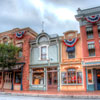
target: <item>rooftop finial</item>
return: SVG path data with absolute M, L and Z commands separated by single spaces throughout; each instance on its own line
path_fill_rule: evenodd
M 42 34 L 44 31 L 44 21 L 42 21 Z

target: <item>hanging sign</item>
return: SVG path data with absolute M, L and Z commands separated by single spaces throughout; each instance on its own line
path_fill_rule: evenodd
M 100 19 L 100 15 L 95 15 L 93 16 L 89 16 L 85 17 L 86 20 L 91 23 L 95 23 L 99 21 Z
M 24 35 L 26 31 L 19 31 L 21 32 L 16 32 L 16 38 L 20 39 L 23 38 Z

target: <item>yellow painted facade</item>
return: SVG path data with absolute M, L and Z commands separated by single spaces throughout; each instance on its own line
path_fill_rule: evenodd
M 75 58 L 68 58 L 68 52 L 66 50 L 67 46 L 62 42 L 61 43 L 61 59 L 60 74 L 60 81 L 61 79 L 60 83 L 60 87 L 61 91 L 85 91 L 85 87 L 84 85 L 85 83 L 83 79 L 85 78 L 83 78 L 84 76 L 84 70 L 82 66 L 82 54 L 81 41 L 80 34 L 77 34 L 77 31 L 67 31 L 69 32 L 65 32 L 63 38 L 62 36 L 62 41 L 65 40 L 67 40 L 75 38 L 79 38 L 79 39 L 75 45 Z M 69 75 L 71 79 L 73 75 L 71 77 L 69 74 L 68 70 L 73 70 L 74 68 L 75 72 L 76 73 L 80 72 L 82 73 L 81 77 L 82 75 L 82 80 L 81 84 L 78 83 L 78 79 L 75 79 L 76 82 L 77 80 L 77 82 L 73 84 L 73 83 L 70 82 L 69 84 Z M 64 77 L 64 74 L 62 78 L 62 73 L 66 73 Z M 67 82 L 63 84 L 63 81 L 66 80 Z M 63 77 L 67 78 L 63 80 Z M 72 78 L 71 81 L 73 81 Z M 77 75 L 76 76 L 77 78 Z

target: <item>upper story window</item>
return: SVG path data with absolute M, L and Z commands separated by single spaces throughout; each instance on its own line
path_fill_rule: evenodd
M 98 26 L 98 34 L 100 38 L 100 26 Z
M 68 52 L 68 58 L 70 59 L 75 58 L 75 51 L 71 52 Z
M 75 46 L 73 47 L 67 47 L 68 57 L 70 59 L 75 58 Z
M 90 43 L 92 44 L 88 44 L 88 46 L 89 56 L 95 56 L 95 48 L 94 43 Z
M 49 39 L 45 36 L 41 36 L 38 41 L 40 43 L 49 41 L 47 40 Z
M 8 38 L 6 37 L 3 38 L 3 43 L 6 45 L 8 45 Z
M 22 51 L 21 49 L 18 54 L 18 57 L 22 57 L 23 56 Z
M 93 37 L 93 31 L 92 27 L 87 27 L 86 30 L 87 35 L 87 39 L 92 39 Z
M 42 46 L 41 49 L 41 60 L 46 60 L 47 58 L 47 46 Z

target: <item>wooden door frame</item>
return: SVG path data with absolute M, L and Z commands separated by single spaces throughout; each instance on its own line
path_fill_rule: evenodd
M 48 73 L 49 73 L 53 74 L 51 75 L 52 79 L 52 83 L 51 87 L 57 87 L 58 85 L 59 84 L 55 85 L 54 85 L 53 79 L 54 81 L 54 77 L 53 77 L 55 72 L 56 72 L 57 76 L 57 80 L 58 80 L 58 76 L 57 71 L 49 71 L 47 73 L 47 88 L 49 91 L 48 79 Z

